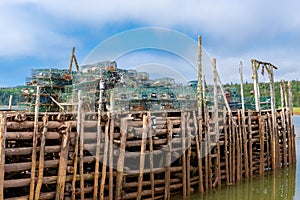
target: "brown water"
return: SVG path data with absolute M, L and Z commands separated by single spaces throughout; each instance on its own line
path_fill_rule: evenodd
M 294 121 L 296 134 L 297 140 L 296 138 L 297 164 L 294 166 L 288 166 L 290 167 L 279 169 L 275 174 L 273 171 L 265 172 L 265 174 L 261 176 L 255 176 L 244 180 L 232 186 L 223 186 L 219 189 L 212 190 L 203 194 L 193 194 L 190 200 L 216 200 L 214 199 L 223 200 L 275 200 L 279 199 L 290 200 L 300 200 L 300 116 L 294 116 Z M 180 197 L 173 199 L 181 199 Z

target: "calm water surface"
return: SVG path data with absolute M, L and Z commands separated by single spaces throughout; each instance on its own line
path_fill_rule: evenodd
M 217 199 L 222 200 L 253 200 L 251 199 L 260 200 L 274 200 L 278 199 L 291 200 L 300 200 L 300 116 L 294 116 L 293 120 L 295 125 L 296 137 L 297 164 L 298 165 L 280 169 L 275 175 L 272 171 L 266 173 L 262 176 L 257 176 L 246 179 L 232 186 L 222 186 L 221 189 L 216 189 L 212 191 L 208 192 L 204 194 L 195 194 L 190 198 L 193 200 L 213 200 Z M 179 197 L 174 199 L 180 199 Z

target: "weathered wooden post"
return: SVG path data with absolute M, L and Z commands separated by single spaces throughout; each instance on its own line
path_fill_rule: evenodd
M 67 168 L 68 156 L 70 139 L 71 127 L 71 123 L 67 123 L 67 125 L 66 130 L 63 130 L 62 134 L 61 149 L 58 170 L 58 176 L 56 190 L 56 200 L 63 200 L 64 198 L 65 187 Z
M 116 182 L 115 195 L 115 199 L 119 199 L 122 198 L 122 186 L 124 175 L 124 163 L 125 157 L 126 141 L 127 137 L 128 119 L 130 118 L 122 118 L 121 121 L 120 134 L 121 132 L 120 148 L 119 157 L 117 163 L 117 173 Z
M 270 87 L 271 105 L 272 122 L 272 126 L 273 142 L 274 143 L 272 151 L 273 153 L 272 158 L 273 156 L 273 168 L 275 169 L 279 167 L 279 149 L 277 128 L 277 124 L 276 119 L 277 119 L 275 107 L 275 98 L 274 79 L 274 75 L 273 68 L 277 69 L 276 67 L 269 63 L 264 63 L 264 66 L 267 70 L 269 77 L 270 83 Z
M 285 86 L 286 88 L 285 82 L 286 81 L 282 80 L 280 82 L 280 90 L 281 108 L 281 118 L 282 122 L 283 142 L 283 154 L 284 166 L 288 165 L 287 164 L 287 147 L 286 149 L 287 143 L 287 137 L 286 139 L 287 133 L 286 121 L 285 112 L 285 107 L 286 107 L 284 99 L 285 93 L 286 91 Z
M 109 172 L 109 200 L 113 200 L 114 197 L 113 196 L 114 189 L 113 182 L 113 144 L 114 146 L 113 142 L 114 126 L 115 120 L 114 103 L 114 92 L 112 91 L 110 95 L 110 110 L 111 120 L 109 136 Z
M 48 117 L 45 112 L 43 119 L 43 130 L 41 136 L 40 154 L 39 161 L 38 177 L 37 184 L 35 192 L 35 199 L 38 200 L 40 196 L 40 192 L 42 185 L 43 176 L 44 170 L 44 156 L 45 152 L 46 136 L 47 131 L 48 127 Z
M 0 199 L 4 199 L 4 188 L 5 170 L 5 155 L 6 131 L 6 114 L 4 113 L 0 113 Z
M 289 107 L 289 112 L 290 124 L 291 134 L 292 148 L 291 146 L 292 152 L 292 162 L 295 163 L 296 163 L 296 156 L 295 139 L 295 135 L 293 121 L 293 117 L 292 119 L 293 113 L 293 99 L 292 86 L 292 82 L 290 81 L 288 81 L 288 89 L 289 97 L 288 99 L 289 103 L 288 101 Z
M 102 168 L 101 179 L 100 192 L 100 199 L 103 200 L 104 200 L 104 191 L 106 176 L 107 161 L 108 156 L 109 138 L 109 131 L 110 117 L 110 113 L 108 113 L 108 121 L 107 121 L 105 126 L 105 130 L 104 143 L 105 141 L 104 148 L 103 157 Z
M 81 114 L 82 110 L 82 97 L 81 90 L 79 90 L 78 93 L 78 100 L 77 117 L 77 130 L 75 135 L 75 139 L 74 156 L 74 166 L 73 164 L 74 169 L 72 181 L 72 192 L 71 199 L 74 200 L 75 200 L 76 181 L 77 177 L 77 171 L 78 161 L 79 143 L 79 138 L 81 130 L 82 122 L 82 118 Z
M 135 199 L 140 200 L 141 198 L 142 189 L 143 181 L 143 177 L 145 161 L 145 155 L 146 147 L 147 137 L 149 120 L 148 116 L 144 115 L 143 116 L 143 123 L 142 140 L 141 144 L 140 161 L 139 173 L 138 180 L 138 185 L 137 198 Z
M 40 96 L 40 86 L 37 86 L 36 100 L 35 105 L 35 109 L 34 126 L 33 137 L 32 156 L 32 165 L 31 170 L 30 189 L 30 194 L 29 199 L 32 200 L 34 199 L 35 183 L 36 166 L 37 148 L 38 129 L 38 120 L 39 114 Z
M 11 95 L 10 94 L 9 103 L 9 110 L 12 110 L 12 100 L 13 96 Z
M 154 168 L 153 150 L 154 151 L 153 145 L 153 141 L 152 137 L 153 135 L 152 124 L 151 115 L 149 111 L 147 114 L 150 120 L 149 123 L 149 149 L 150 157 L 149 155 L 150 167 L 150 173 L 151 189 L 151 198 L 154 199 L 155 193 L 155 182 L 154 171 L 153 167 Z
M 80 196 L 81 200 L 85 199 L 84 184 L 84 160 L 83 162 L 84 156 L 84 128 L 83 124 L 84 119 L 84 115 L 82 112 L 82 106 L 83 102 L 82 97 L 82 92 L 80 89 L 78 92 L 78 114 L 77 119 L 78 119 L 77 123 L 78 123 L 77 129 L 79 130 L 79 158 L 80 164 L 79 162 L 80 170 L 79 168 L 80 174 L 80 192 L 81 190 Z M 80 114 L 79 112 L 80 110 Z
M 203 181 L 202 161 L 202 154 L 200 147 L 200 143 L 202 143 L 202 124 L 200 127 L 197 122 L 197 119 L 195 111 L 193 111 L 193 118 L 195 130 L 195 135 L 196 135 L 195 139 L 196 143 L 197 159 L 198 167 L 198 173 L 199 177 L 198 182 L 198 189 L 200 193 L 202 193 L 204 192 Z M 200 119 L 198 122 L 200 123 L 201 121 Z M 199 130 L 198 131 L 198 126 L 199 126 Z
M 257 112 L 260 111 L 260 95 L 258 79 L 258 75 L 257 70 L 259 69 L 259 65 L 257 65 L 256 60 L 253 59 L 251 60 L 252 64 L 252 76 L 254 89 L 255 99 L 255 107 Z
M 99 89 L 100 89 L 99 93 L 98 110 L 97 116 L 98 116 L 97 120 L 97 124 L 96 143 L 96 152 L 95 159 L 96 157 L 95 165 L 94 184 L 94 188 L 93 199 L 97 200 L 96 199 L 98 198 L 98 184 L 99 176 L 100 154 L 101 137 L 102 131 L 101 126 L 102 108 L 103 95 L 105 87 L 104 86 L 104 82 L 102 78 L 102 74 L 100 74 Z
M 183 197 L 185 198 L 187 194 L 186 181 L 187 176 L 186 175 L 187 170 L 186 169 L 186 136 L 186 114 L 185 112 L 181 112 L 181 138 L 182 160 L 182 171 L 183 175 L 182 179 L 183 189 Z M 171 166 L 171 163 L 170 164 Z
M 202 117 L 202 111 L 203 107 L 202 106 L 203 101 L 202 96 L 203 95 L 202 92 L 202 40 L 201 36 L 198 36 L 198 53 L 197 57 L 198 65 L 198 82 L 197 86 L 198 102 L 198 114 L 201 119 Z
M 169 200 L 170 198 L 170 183 L 171 171 L 170 173 L 171 167 L 171 155 L 172 145 L 173 125 L 172 121 L 167 119 L 167 144 L 168 144 L 167 148 L 166 159 L 165 176 L 165 189 L 164 198 L 165 200 Z
M 213 139 L 216 146 L 217 154 L 217 160 L 215 164 L 216 165 L 215 168 L 216 169 L 215 171 L 216 175 L 215 176 L 218 183 L 221 183 L 221 179 L 220 164 L 220 153 L 219 148 L 220 150 L 219 141 L 219 119 L 218 112 L 219 114 L 218 101 L 218 79 L 220 83 L 221 81 L 217 71 L 216 62 L 216 58 L 214 58 L 212 62 L 213 67 L 214 79 L 214 98 L 213 115 L 214 132 Z M 209 144 L 211 141 L 211 136 L 209 136 Z M 226 97 L 224 100 L 228 104 Z M 220 87 L 222 87 L 221 84 L 220 85 Z M 225 96 L 225 94 L 224 92 L 224 98 Z
M 244 149 L 244 161 L 245 173 L 245 177 L 247 177 L 249 176 L 249 172 L 248 155 L 247 138 L 247 134 L 245 120 L 246 119 L 245 114 L 245 109 L 244 94 L 243 83 L 244 85 L 243 78 L 243 65 L 241 60 L 240 62 L 240 69 L 239 67 L 240 76 L 241 86 L 240 84 L 241 90 L 241 94 L 242 112 L 242 130 Z

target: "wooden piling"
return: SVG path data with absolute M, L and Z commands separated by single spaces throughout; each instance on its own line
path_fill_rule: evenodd
M 114 178 L 113 173 L 113 144 L 114 146 L 113 141 L 114 128 L 115 116 L 114 114 L 111 114 L 110 130 L 109 133 L 109 200 L 113 200 L 113 193 L 114 189 L 113 178 Z
M 260 95 L 258 79 L 258 74 L 257 72 L 259 65 L 257 65 L 256 61 L 252 59 L 251 61 L 252 65 L 252 76 L 254 89 L 255 99 L 255 105 L 256 111 L 260 111 Z
M 84 155 L 84 126 L 83 122 L 85 118 L 85 114 L 80 112 L 77 117 L 79 119 L 79 123 L 77 127 L 79 130 L 79 164 L 80 170 L 79 168 L 80 174 L 80 198 L 81 200 L 85 199 L 84 184 L 84 161 L 83 163 Z M 82 97 L 82 93 L 80 89 L 78 92 L 78 110 L 82 111 L 81 109 L 83 102 Z
M 216 61 L 215 57 L 212 61 L 213 71 L 214 76 L 213 77 L 214 84 L 213 87 L 213 97 L 214 95 L 213 101 L 212 116 L 209 120 L 209 124 L 208 137 L 208 148 L 209 152 L 208 157 L 209 162 L 208 166 L 209 170 L 209 187 L 211 190 L 214 186 L 213 181 L 213 174 L 214 176 L 213 169 L 213 157 L 216 157 L 215 152 L 216 148 L 216 142 L 217 142 L 216 138 L 219 133 L 218 128 L 218 101 L 217 97 L 218 87 L 218 82 L 217 84 L 218 76 L 216 66 Z M 216 168 L 217 162 L 214 162 L 215 171 L 215 179 L 217 179 L 217 172 Z
M 245 113 L 245 107 L 244 96 L 244 92 L 243 83 L 244 85 L 243 78 L 243 68 L 242 61 L 240 61 L 240 67 L 239 69 L 240 73 L 240 77 L 241 85 L 240 83 L 241 89 L 240 87 L 241 94 L 241 98 L 242 108 L 241 115 L 242 129 L 243 145 L 244 159 L 244 163 L 245 173 L 244 171 L 245 177 L 247 177 L 249 176 L 249 172 L 248 155 L 247 138 L 247 134 L 245 120 L 246 120 Z
M 190 197 L 191 193 L 191 187 L 191 156 L 192 152 L 191 147 L 191 136 L 192 134 L 190 124 L 189 122 L 190 118 L 190 114 L 192 114 L 188 112 L 187 115 L 187 121 L 186 125 L 187 133 L 187 143 L 188 147 L 187 158 L 187 169 L 186 167 L 187 173 L 187 196 Z M 194 135 L 198 134 L 197 133 L 197 129 L 195 133 Z
M 32 161 L 31 173 L 30 192 L 29 199 L 32 200 L 34 199 L 35 184 L 36 168 L 37 145 L 38 129 L 38 121 L 39 113 L 40 95 L 40 86 L 37 86 L 36 100 L 35 105 L 35 114 L 34 121 L 33 140 L 33 144 L 32 149 L 33 147 L 32 154 L 32 158 L 31 163 Z
M 5 146 L 6 140 L 6 117 L 5 113 L 0 113 L 0 199 L 4 199 L 4 189 L 5 171 L 5 150 L 6 144 Z
M 70 140 L 71 124 L 69 123 L 67 123 L 66 128 L 67 129 L 62 131 L 63 136 L 62 137 L 61 148 L 59 164 L 58 173 L 58 177 L 56 189 L 56 195 L 55 199 L 57 200 L 61 200 L 65 199 L 64 195 L 65 189 L 66 173 L 68 157 L 69 147 Z
M 187 197 L 198 187 L 200 192 L 204 191 L 205 182 L 204 170 L 208 170 L 208 178 L 212 177 L 212 181 L 208 181 L 208 188 L 216 188 L 222 181 L 230 185 L 236 181 L 242 179 L 245 167 L 242 161 L 245 157 L 245 148 L 242 124 L 242 111 L 233 111 L 232 116 L 224 109 L 222 119 L 218 119 L 216 114 L 208 113 L 204 119 L 208 120 L 208 116 L 212 117 L 209 123 L 196 119 L 196 112 L 189 111 L 174 113 L 155 113 L 152 122 L 149 117 L 153 112 L 147 111 L 149 139 L 143 141 L 143 121 L 139 118 L 146 114 L 142 111 L 131 118 L 126 115 L 120 115 L 121 121 L 112 122 L 109 112 L 108 117 L 101 126 L 105 133 L 104 142 L 107 138 L 117 146 L 123 148 L 121 144 L 125 144 L 124 148 L 137 149 L 143 145 L 149 147 L 150 155 L 159 155 L 160 151 L 153 151 L 153 148 L 164 148 L 166 155 L 164 153 L 162 166 L 157 169 L 145 164 L 138 170 L 130 170 L 130 165 L 125 167 L 123 161 L 123 169 L 127 171 L 120 179 L 120 199 L 138 198 L 147 199 L 169 198 L 175 194 L 183 194 L 185 187 Z M 66 121 L 53 125 L 57 117 L 50 113 L 45 115 L 49 118 L 49 125 L 46 131 L 47 124 L 43 121 L 38 123 L 41 131 L 38 135 L 41 140 L 41 145 L 35 149 L 40 154 L 39 165 L 39 171 L 34 198 L 55 198 L 59 199 L 71 197 L 78 198 L 83 192 L 87 198 L 93 196 L 94 185 L 90 184 L 94 181 L 95 172 L 87 166 L 96 161 L 95 156 L 84 155 L 83 160 L 85 170 L 83 175 L 77 174 L 76 149 L 76 132 L 69 132 L 70 146 L 67 153 L 61 146 L 46 143 L 46 139 L 62 141 L 60 145 L 64 145 L 65 127 L 68 123 L 74 131 L 76 124 L 73 117 L 65 114 Z M 248 150 L 252 148 L 248 153 L 251 157 L 250 170 L 252 175 L 263 173 L 265 169 L 270 169 L 268 163 L 272 156 L 268 151 L 268 141 L 274 141 L 269 138 L 272 134 L 272 118 L 270 110 L 265 110 L 260 113 L 249 111 L 246 118 L 250 141 L 246 145 Z M 5 190 L 17 189 L 30 186 L 30 178 L 15 179 L 13 173 L 31 170 L 32 163 L 23 161 L 18 163 L 4 163 L 5 178 L 3 182 Z M 280 161 L 284 166 L 284 146 L 286 146 L 287 162 L 293 159 L 288 157 L 291 142 L 292 130 L 286 136 L 286 144 L 284 144 L 284 118 L 289 118 L 288 109 L 277 109 L 280 146 Z M 6 143 L 10 145 L 12 141 L 24 141 L 33 139 L 33 123 L 24 132 L 9 128 L 6 133 Z M 114 191 L 119 184 L 105 185 L 108 181 L 108 176 L 113 179 L 118 177 L 117 172 L 107 170 L 103 164 L 100 188 L 100 192 L 103 185 L 103 199 L 109 198 L 109 191 L 111 187 Z M 30 156 L 33 147 L 16 147 L 10 146 L 5 149 L 5 156 L 11 157 L 16 155 L 26 157 Z M 205 169 L 202 157 L 204 155 L 205 145 L 209 142 L 216 147 L 211 151 L 211 158 L 207 162 L 209 167 Z M 134 136 L 122 143 L 122 133 L 124 129 L 123 119 L 127 119 L 127 130 Z M 143 164 L 143 151 L 130 152 L 124 157 L 140 160 Z M 46 193 L 39 189 L 40 182 L 43 186 L 56 184 L 57 192 L 53 191 Z M 97 127 L 97 118 L 90 118 L 97 113 L 85 113 L 85 119 L 93 119 L 95 123 L 90 127 L 95 131 Z M 96 139 L 95 134 L 92 138 L 92 132 L 84 132 L 85 138 L 91 141 Z M 104 146 L 103 150 L 104 154 L 98 158 L 105 163 L 105 158 L 111 147 L 107 146 L 107 154 Z M 222 131 L 219 146 L 213 133 Z M 84 149 L 94 149 L 97 144 L 85 144 Z M 11 122 L 16 118 L 11 112 L 6 119 Z M 84 180 L 85 184 L 82 191 L 79 185 L 76 181 Z M 89 131 L 88 128 L 79 125 L 79 132 L 83 134 L 83 130 Z M 30 197 L 24 193 L 20 196 L 12 196 L 16 199 Z M 34 122 L 33 114 L 27 114 L 27 120 Z M 181 155 L 186 146 L 187 148 L 186 161 Z M 49 176 L 48 173 L 55 173 L 56 168 L 59 172 L 59 176 Z M 110 157 L 123 155 L 119 151 L 115 151 Z M 179 158 L 170 165 L 170 163 L 175 156 Z M 214 123 L 223 124 L 217 129 Z M 42 168 L 47 176 L 43 177 L 41 172 Z M 161 132 L 162 127 L 170 132 Z M 290 127 L 287 121 L 291 119 L 286 119 L 286 126 Z M 155 130 L 151 131 L 153 121 Z M 77 120 L 84 117 L 79 115 Z M 183 129 L 185 134 L 180 135 Z M 222 114 L 218 111 L 219 118 Z M 208 124 L 212 127 L 208 130 Z M 70 158 L 66 160 L 66 154 Z M 162 168 L 166 162 L 166 168 Z M 46 156 L 43 161 L 42 155 Z M 115 197 L 112 192 L 111 198 Z M 174 132 L 175 137 L 171 138 Z M 184 174 L 184 164 L 186 169 Z M 102 196 L 98 194 L 98 199 Z M 192 137 L 195 132 L 195 138 Z M 203 136 L 207 137 L 203 140 Z M 44 136 L 45 146 L 43 141 Z
M 259 173 L 262 174 L 264 173 L 264 165 L 265 161 L 264 163 L 265 156 L 263 155 L 265 155 L 264 146 L 265 144 L 264 139 L 265 141 L 264 136 L 265 132 L 264 131 L 264 127 L 261 114 L 259 111 L 258 116 L 259 133 L 260 143 L 260 166 Z
M 228 149 L 228 147 L 230 144 L 228 141 L 228 129 L 227 122 L 228 118 L 227 117 L 227 113 L 226 108 L 224 108 L 223 112 L 224 120 L 223 118 L 224 130 L 224 141 L 225 147 L 224 145 L 225 159 L 225 167 L 226 179 L 226 183 L 228 186 L 231 182 L 230 177 L 229 167 L 230 169 L 229 165 L 229 161 L 230 157 L 229 158 L 230 153 Z
M 198 36 L 198 41 L 197 56 L 198 74 L 197 95 L 198 105 L 198 115 L 202 118 L 203 100 L 203 94 L 202 90 L 203 86 L 202 81 L 202 40 L 201 36 Z
M 45 151 L 46 135 L 48 127 L 48 117 L 45 113 L 43 119 L 43 130 L 41 136 L 40 154 L 39 158 L 38 177 L 35 193 L 35 200 L 38 200 L 40 197 L 40 192 L 42 185 L 43 176 L 44 170 L 44 157 Z
M 235 132 L 237 132 L 236 136 L 237 140 L 236 150 L 237 154 L 237 164 L 236 162 L 237 168 L 236 166 L 237 170 L 237 176 L 236 180 L 239 181 L 241 180 L 242 176 L 242 150 L 241 145 L 242 147 L 241 142 L 241 115 L 239 109 L 238 112 L 238 118 L 237 120 L 239 125 L 238 126 L 236 130 L 238 130 Z
M 268 127 L 270 138 L 271 156 L 271 165 L 273 170 L 276 166 L 273 165 L 277 163 L 273 163 L 275 162 L 275 157 L 274 153 L 275 153 L 274 149 L 275 147 L 274 148 L 275 143 L 274 142 L 275 138 L 274 140 L 274 135 L 272 131 L 273 131 L 272 121 L 272 117 L 269 112 L 268 114 L 267 112 Z
M 77 175 L 78 161 L 79 141 L 79 137 L 81 129 L 82 123 L 81 112 L 82 102 L 80 99 L 82 98 L 79 98 L 77 114 L 77 124 L 75 136 L 74 146 L 74 157 L 73 170 L 72 187 L 72 192 L 71 199 L 74 200 L 76 199 L 75 193 L 76 191 L 76 179 Z M 78 92 L 78 96 L 80 97 L 81 96 L 81 92 Z
M 114 146 L 113 142 L 115 125 L 115 120 L 114 103 L 114 92 L 111 92 L 110 96 L 110 100 L 111 104 L 110 109 L 111 118 L 109 136 L 109 200 L 113 200 L 114 196 L 113 197 L 114 191 L 114 185 L 113 180 L 114 182 L 113 169 L 114 169 L 113 162 L 113 152 Z
M 182 180 L 183 188 L 183 197 L 184 199 L 187 195 L 187 186 L 186 184 L 187 182 L 186 177 L 187 179 L 186 173 L 187 175 L 186 164 L 186 114 L 187 113 L 183 112 L 181 114 L 181 138 L 182 158 L 183 176 Z
M 249 173 L 251 177 L 253 174 L 253 161 L 252 146 L 253 142 L 252 141 L 252 121 L 251 119 L 252 115 L 252 111 L 248 111 L 248 131 L 249 139 L 248 146 L 249 152 L 248 150 L 249 154 Z
M 164 198 L 165 200 L 169 200 L 170 198 L 170 185 L 171 167 L 171 161 L 172 139 L 173 135 L 172 128 L 173 130 L 173 125 L 171 120 L 167 120 L 167 126 L 168 130 L 167 139 L 167 148 L 166 160 L 165 177 L 165 189 Z
M 151 198 L 154 199 L 155 193 L 155 180 L 153 168 L 154 167 L 153 164 L 153 137 L 152 139 L 153 135 L 152 120 L 149 121 L 149 150 L 150 156 L 149 154 L 150 170 L 150 174 L 151 190 Z M 150 112 L 147 113 L 147 114 L 150 120 L 151 119 L 152 119 L 151 116 Z
M 143 177 L 143 173 L 145 161 L 146 142 L 147 141 L 148 123 L 148 116 L 144 115 L 143 116 L 143 126 L 142 141 L 141 145 L 140 160 L 139 172 L 138 181 L 138 187 L 137 196 L 137 200 L 140 200 L 141 198 L 142 187 Z
M 9 103 L 8 109 L 11 110 L 12 110 L 12 102 L 13 96 L 11 95 L 10 94 Z
M 229 119 L 232 120 L 232 134 L 231 132 L 232 136 L 232 183 L 235 183 L 236 179 L 236 142 L 237 144 L 236 139 L 236 120 L 235 122 L 233 118 Z
M 198 189 L 200 193 L 202 193 L 204 192 L 203 183 L 203 179 L 202 162 L 202 142 L 202 119 L 199 119 L 199 126 L 197 126 L 197 121 L 195 112 L 193 112 L 194 126 L 199 127 L 198 131 L 196 128 L 195 133 L 196 149 L 197 155 L 198 173 L 199 178 L 198 181 Z
M 127 135 L 127 126 L 128 128 L 127 118 L 123 118 L 122 120 L 121 118 L 121 133 L 120 150 L 119 157 L 117 163 L 117 171 L 115 195 L 115 199 L 117 199 L 117 200 L 122 198 L 121 193 L 122 195 L 122 187 L 124 172 L 124 167 L 125 151 Z
M 292 153 L 292 163 L 296 163 L 296 155 L 295 138 L 295 132 L 293 123 L 293 119 L 292 117 L 294 113 L 293 112 L 293 99 L 292 86 L 292 82 L 290 81 L 288 81 L 288 92 L 289 98 L 288 96 L 289 104 L 288 102 L 289 106 L 289 117 L 290 121 L 291 135 L 291 139 L 292 147 L 291 145 Z
M 110 115 L 108 112 L 108 121 L 106 123 L 105 128 L 104 145 L 103 159 L 102 164 L 101 182 L 99 193 L 100 197 L 101 200 L 104 200 L 104 190 L 106 178 L 106 172 L 108 156 L 109 138 L 109 129 L 110 119 Z
M 287 166 L 287 143 L 286 139 L 287 141 L 286 135 L 287 137 L 286 125 L 286 121 L 284 113 L 285 111 L 285 106 L 286 106 L 284 102 L 284 96 L 285 96 L 284 92 L 286 92 L 284 88 L 287 86 L 285 86 L 285 82 L 286 81 L 282 80 L 280 82 L 280 90 L 281 108 L 281 112 L 280 114 L 282 126 L 283 142 L 283 165 L 286 166 Z
M 98 198 L 98 194 L 99 176 L 99 171 L 100 159 L 99 161 L 100 155 L 100 150 L 102 129 L 101 126 L 101 106 L 102 102 L 100 102 L 101 96 L 99 99 L 98 106 L 99 104 L 97 115 L 97 124 L 96 141 L 96 151 L 95 156 L 96 160 L 95 165 L 94 182 L 94 189 L 93 196 L 93 200 L 97 200 Z M 100 197 L 101 199 L 101 196 Z

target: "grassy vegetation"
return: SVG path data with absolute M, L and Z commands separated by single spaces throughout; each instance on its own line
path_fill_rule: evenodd
M 300 115 L 300 107 L 294 107 L 293 109 L 294 111 L 295 116 L 296 115 Z
M 21 90 L 23 86 L 19 86 L 15 87 L 1 88 L 0 89 L 0 105 L 8 105 L 9 103 L 9 98 L 11 94 L 13 96 L 12 100 L 12 104 L 14 105 L 18 105 L 18 103 L 22 101 L 22 99 Z
M 294 107 L 300 107 L 300 81 L 293 80 L 292 83 L 292 88 Z M 270 96 L 270 90 L 269 83 L 267 82 L 265 83 L 261 83 L 259 84 L 261 96 Z M 274 86 L 275 92 L 275 99 L 279 106 L 280 104 L 280 82 L 275 82 Z M 244 85 L 244 92 L 245 98 L 254 96 L 250 95 L 250 91 L 253 90 L 253 84 L 251 83 L 247 83 L 247 81 Z M 226 84 L 225 87 L 230 88 L 236 88 L 239 94 L 240 92 L 240 84 L 234 83 L 236 84 Z

